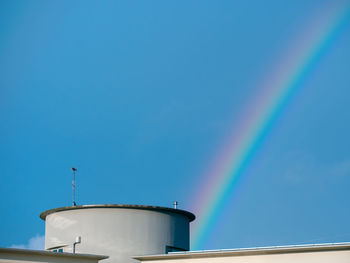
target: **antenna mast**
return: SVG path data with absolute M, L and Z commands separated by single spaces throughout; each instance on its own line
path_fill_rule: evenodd
M 73 206 L 76 206 L 75 197 L 75 174 L 77 170 L 77 169 L 73 167 L 71 168 L 73 172 L 73 173 L 72 190 L 73 188 Z

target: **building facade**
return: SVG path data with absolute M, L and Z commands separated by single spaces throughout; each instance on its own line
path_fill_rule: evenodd
M 61 207 L 45 211 L 40 216 L 45 222 L 45 251 L 38 251 L 22 249 L 0 248 L 0 263 L 37 263 L 41 262 L 52 263 L 97 263 L 101 260 L 106 263 L 229 263 L 350 263 L 350 243 L 321 244 L 254 248 L 201 251 L 189 251 L 190 235 L 190 222 L 196 218 L 191 212 L 172 208 L 136 205 L 82 205 L 84 206 Z
M 45 211 L 40 216 L 45 222 L 45 249 L 55 251 L 71 252 L 74 244 L 76 253 L 87 253 L 107 255 L 110 257 L 104 262 L 121 262 L 125 263 L 132 262 L 138 262 L 131 257 L 137 255 L 164 254 L 171 251 L 184 251 L 189 250 L 189 228 L 190 222 L 196 218 L 192 213 L 178 209 L 153 206 L 133 205 L 84 205 L 82 206 L 63 207 Z

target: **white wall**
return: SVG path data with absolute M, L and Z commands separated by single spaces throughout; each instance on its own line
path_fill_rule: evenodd
M 189 249 L 189 218 L 183 214 L 166 211 L 159 211 L 143 209 L 119 208 L 89 208 L 87 209 L 77 209 L 61 211 L 47 215 L 46 220 L 45 247 L 47 249 L 54 247 L 68 245 L 70 246 L 64 248 L 64 252 L 70 252 L 71 248 L 76 236 L 81 236 L 81 244 L 76 244 L 76 252 L 80 253 L 97 254 L 110 256 L 104 262 L 122 263 L 133 262 L 138 262 L 131 257 L 135 255 L 158 254 L 164 254 L 166 245 L 185 249 Z

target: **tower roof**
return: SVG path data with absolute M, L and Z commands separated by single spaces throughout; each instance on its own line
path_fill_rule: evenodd
M 153 211 L 168 212 L 179 214 L 186 216 L 189 220 L 190 222 L 194 220 L 196 216 L 192 213 L 184 210 L 165 207 L 156 206 L 138 205 L 116 204 L 97 204 L 95 205 L 89 205 L 69 206 L 56 208 L 47 210 L 41 213 L 40 216 L 41 219 L 45 220 L 47 215 L 58 212 L 63 211 L 81 209 L 102 208 L 115 208 L 132 209 L 153 210 Z

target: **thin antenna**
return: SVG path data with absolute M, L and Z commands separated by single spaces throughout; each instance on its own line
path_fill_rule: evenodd
M 72 183 L 73 193 L 73 206 L 76 206 L 75 197 L 75 174 L 77 170 L 77 169 L 73 167 L 71 168 L 73 172 L 73 179 Z

